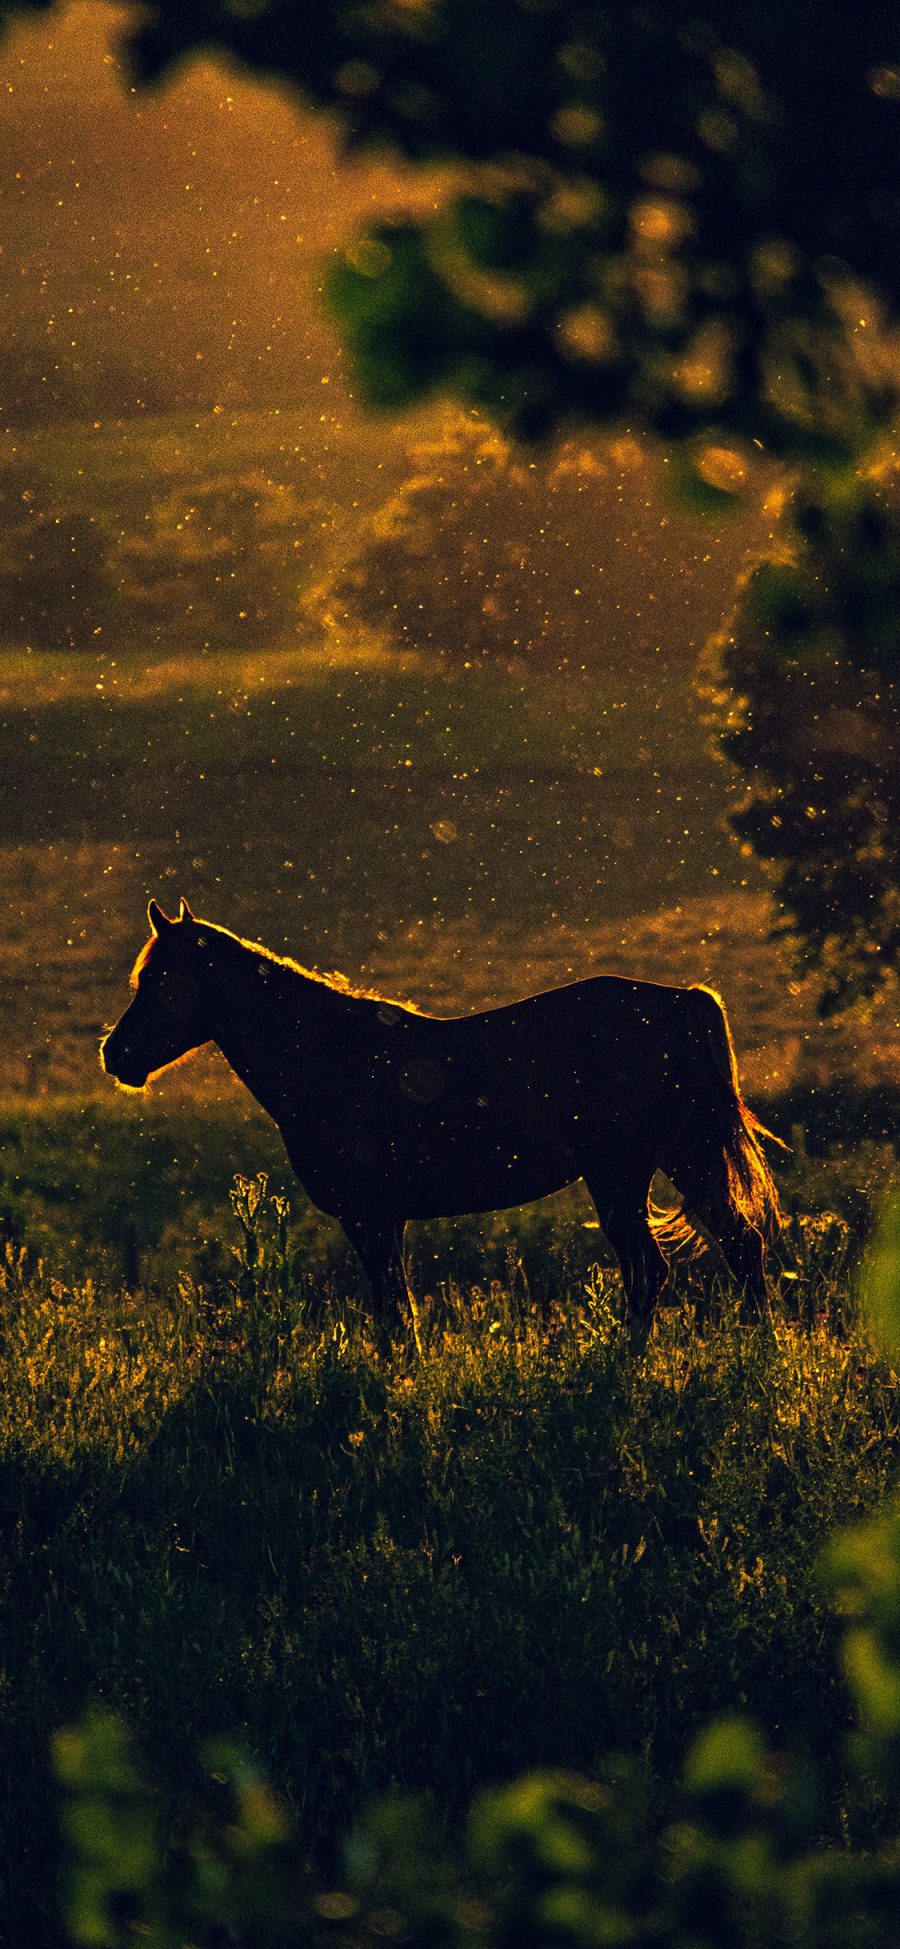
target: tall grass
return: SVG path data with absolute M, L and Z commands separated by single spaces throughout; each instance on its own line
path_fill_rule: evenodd
M 664 1800 L 687 1740 L 717 1707 L 751 1711 L 769 1737 L 814 1759 L 830 1783 L 825 1822 L 869 1832 L 867 1807 L 846 1786 L 842 1753 L 849 1716 L 834 1661 L 834 1627 L 817 1569 L 827 1533 L 880 1502 L 900 1476 L 900 1400 L 894 1375 L 854 1320 L 852 1299 L 826 1234 L 806 1239 L 804 1324 L 786 1310 L 801 1282 L 787 1279 L 770 1318 L 750 1329 L 720 1291 L 699 1314 L 691 1298 L 661 1316 L 645 1358 L 635 1361 L 617 1325 L 617 1277 L 602 1265 L 539 1304 L 516 1271 L 436 1289 L 423 1356 L 401 1332 L 388 1358 L 376 1351 L 361 1300 L 303 1271 L 281 1202 L 238 1185 L 231 1268 L 203 1281 L 186 1276 L 156 1296 L 40 1274 L 10 1242 L 1 1275 L 0 1480 L 4 1620 L 0 1728 L 0 1848 L 8 1863 L 6 1940 L 53 1939 L 42 1905 L 52 1874 L 49 1736 L 94 1701 L 117 1710 L 137 1732 L 176 1830 L 188 1798 L 204 1791 L 199 1751 L 212 1736 L 238 1731 L 292 1805 L 307 1847 L 326 1862 L 335 1838 L 374 1791 L 423 1790 L 450 1820 L 477 1786 L 534 1766 L 563 1765 L 591 1774 L 610 1750 L 641 1759 Z

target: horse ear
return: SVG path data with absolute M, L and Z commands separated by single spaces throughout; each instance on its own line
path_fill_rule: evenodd
M 173 924 L 158 904 L 155 899 L 151 899 L 148 905 L 147 913 L 153 934 L 158 935 L 166 928 Z
M 180 903 L 179 919 L 183 921 L 186 920 L 193 921 L 195 918 L 186 900 L 182 897 Z

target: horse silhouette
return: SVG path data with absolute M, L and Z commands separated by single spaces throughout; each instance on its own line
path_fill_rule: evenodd
M 765 1302 L 764 1245 L 779 1223 L 778 1199 L 759 1138 L 769 1134 L 741 1101 L 733 1046 L 723 1006 L 712 990 L 604 976 L 579 980 L 485 1012 L 442 1019 L 352 988 L 342 977 L 322 977 L 193 915 L 184 900 L 177 921 L 149 902 L 151 934 L 131 973 L 134 998 L 101 1045 L 102 1065 L 117 1082 L 134 1089 L 193 1049 L 211 1040 L 278 1126 L 297 1177 L 314 1203 L 339 1220 L 368 1277 L 376 1319 L 384 1326 L 413 1303 L 402 1260 L 406 1221 L 513 1207 L 584 1179 L 621 1270 L 629 1325 L 636 1343 L 645 1338 L 670 1268 L 661 1246 L 705 1232 L 718 1241 L 728 1267 L 754 1310 Z M 684 1207 L 663 1213 L 650 1206 L 650 1181 L 661 1169 L 682 1195 Z

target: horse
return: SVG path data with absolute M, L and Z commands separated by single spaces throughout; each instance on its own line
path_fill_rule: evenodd
M 197 1047 L 212 1041 L 277 1125 L 294 1170 L 313 1203 L 339 1221 L 368 1278 L 375 1321 L 384 1333 L 413 1302 L 402 1258 L 406 1221 L 515 1207 L 584 1179 L 621 1270 L 629 1331 L 638 1346 L 645 1341 L 670 1270 L 663 1246 L 713 1237 L 751 1312 L 765 1304 L 764 1252 L 780 1221 L 777 1191 L 760 1140 L 770 1135 L 741 1099 L 733 1044 L 723 1004 L 712 989 L 598 975 L 465 1016 L 437 1017 L 320 974 L 194 915 L 184 900 L 176 920 L 149 901 L 150 935 L 131 972 L 133 999 L 101 1044 L 101 1064 L 118 1084 L 135 1090 Z M 649 1202 L 655 1172 L 664 1172 L 684 1202 L 662 1210 Z

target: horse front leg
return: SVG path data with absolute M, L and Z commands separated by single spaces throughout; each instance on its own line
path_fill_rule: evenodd
M 406 1275 L 402 1252 L 405 1221 L 361 1219 L 343 1216 L 341 1220 L 342 1228 L 359 1257 L 370 1286 L 373 1321 L 379 1341 L 383 1344 L 389 1342 L 391 1329 L 411 1317 L 417 1346 L 419 1342 L 417 1309 Z

